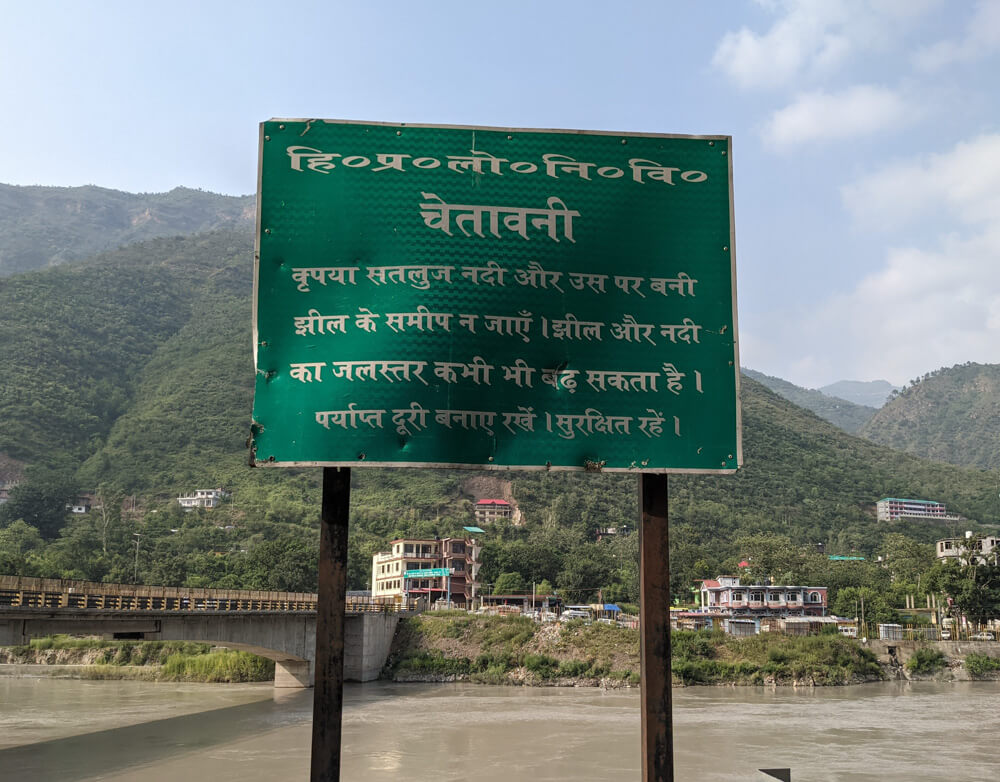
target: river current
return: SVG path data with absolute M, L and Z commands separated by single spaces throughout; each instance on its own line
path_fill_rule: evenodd
M 275 691 L 268 685 L 206 685 L 0 677 L 0 782 L 82 782 L 91 780 L 159 782 L 244 782 L 308 780 L 312 691 Z M 758 768 L 791 768 L 794 782 L 893 780 L 999 780 L 1000 771 L 1000 683 L 904 683 L 898 682 L 838 688 L 687 688 L 674 690 L 674 734 L 677 780 L 767 780 Z M 348 685 L 345 692 L 343 773 L 344 782 L 465 782 L 572 782 L 640 779 L 638 691 L 497 687 L 461 684 L 380 684 Z

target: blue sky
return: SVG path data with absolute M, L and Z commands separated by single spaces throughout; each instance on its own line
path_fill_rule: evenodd
M 365 120 L 682 133 L 720 133 L 733 135 L 741 363 L 813 388 L 839 379 L 886 379 L 898 385 L 932 369 L 966 361 L 1000 363 L 1000 11 L 1000 0 L 731 0 L 727 2 L 466 2 L 90 3 L 0 0 L 0 106 L 0 183 L 55 185 L 92 184 L 136 192 L 159 192 L 181 185 L 237 195 L 255 190 L 257 124 L 270 117 L 323 117 Z

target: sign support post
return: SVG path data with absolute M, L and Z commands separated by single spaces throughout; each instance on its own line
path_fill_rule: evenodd
M 673 782 L 672 690 L 670 624 L 670 592 L 668 510 L 668 474 L 642 473 L 639 480 L 640 510 L 640 643 L 642 775 L 643 782 Z
M 323 472 L 320 549 L 319 554 L 319 588 L 317 606 L 315 678 L 310 782 L 340 782 L 344 668 L 344 636 L 348 551 L 348 530 L 351 471 L 349 467 L 324 467 Z

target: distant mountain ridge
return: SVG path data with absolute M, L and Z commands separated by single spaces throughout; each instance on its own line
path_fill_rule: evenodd
M 779 378 L 767 375 L 747 368 L 742 368 L 743 374 L 761 383 L 779 395 L 799 406 L 811 411 L 825 420 L 852 434 L 856 434 L 861 428 L 877 411 L 874 407 L 865 406 L 812 389 L 806 389 Z
M 233 197 L 180 187 L 166 193 L 134 194 L 93 186 L 71 187 L 17 186 L 0 184 L 0 277 L 78 260 L 125 245 L 162 236 L 189 235 L 224 228 L 250 232 L 255 216 L 255 196 Z
M 865 424 L 859 434 L 875 442 L 885 444 L 923 458 L 959 465 L 991 469 L 1000 469 L 1000 365 L 967 363 L 929 373 L 894 397 Z
M 863 381 L 842 380 L 822 387 L 818 390 L 827 395 L 841 398 L 857 404 L 877 409 L 883 406 L 888 400 L 893 391 L 897 391 L 901 389 L 884 380 Z

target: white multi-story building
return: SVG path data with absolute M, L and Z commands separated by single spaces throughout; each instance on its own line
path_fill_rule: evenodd
M 893 521 L 904 518 L 927 519 L 942 521 L 953 521 L 962 518 L 954 514 L 947 514 L 946 507 L 943 503 L 925 500 L 890 498 L 881 498 L 876 504 L 877 521 Z
M 936 541 L 936 556 L 940 559 L 956 558 L 963 564 L 967 564 L 973 556 L 978 563 L 997 562 L 1000 558 L 1000 537 L 993 536 L 975 537 L 972 532 L 967 532 L 965 538 L 953 538 Z
M 478 555 L 481 549 L 474 538 L 442 538 L 438 539 L 396 539 L 391 542 L 389 551 L 374 554 L 372 564 L 372 599 L 377 602 L 401 602 L 405 599 L 426 599 L 430 604 L 442 599 L 463 607 L 471 604 L 478 587 L 477 577 L 479 568 Z M 438 575 L 422 577 L 412 576 L 414 572 L 425 570 L 439 571 Z
M 229 496 L 229 493 L 220 488 L 215 489 L 197 490 L 194 495 L 186 496 L 181 496 L 177 498 L 178 503 L 187 510 L 191 510 L 198 507 L 210 509 L 218 506 L 224 498 Z

